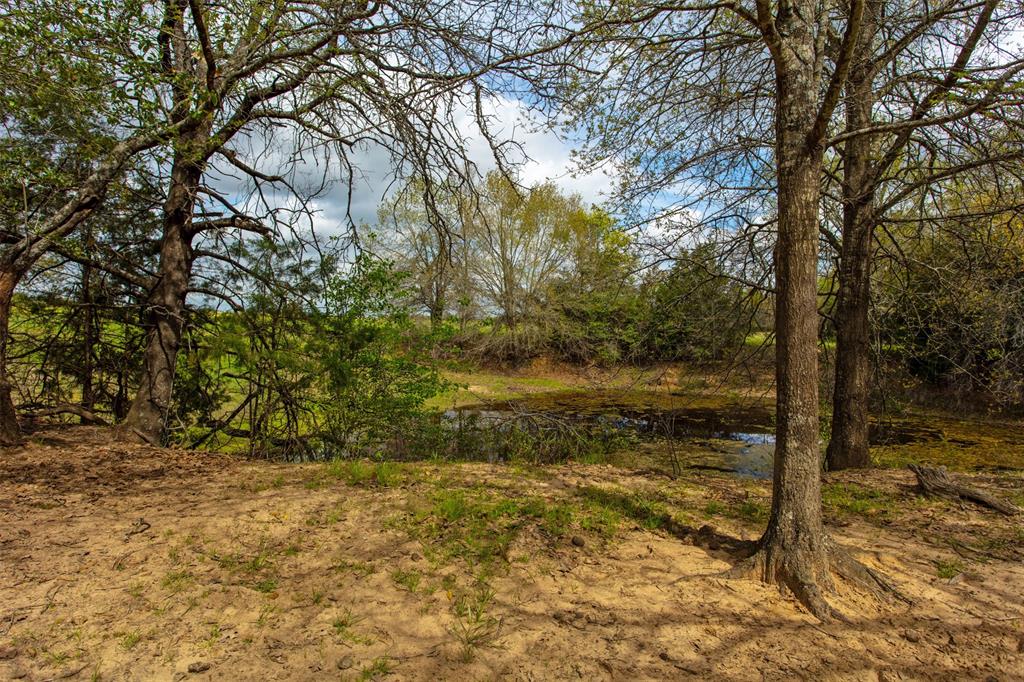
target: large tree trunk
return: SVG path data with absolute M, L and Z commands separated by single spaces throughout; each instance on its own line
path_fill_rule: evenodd
M 886 582 L 841 551 L 824 530 L 821 506 L 821 463 L 819 437 L 817 267 L 818 263 L 819 207 L 825 122 L 831 112 L 833 90 L 830 86 L 824 105 L 818 102 L 821 90 L 815 2 L 808 0 L 780 8 L 774 22 L 765 28 L 776 71 L 776 156 L 778 179 L 778 237 L 775 249 L 776 302 L 775 306 L 777 419 L 772 508 L 768 526 L 752 557 L 735 569 L 735 574 L 756 571 L 763 580 L 788 588 L 814 614 L 824 620 L 842 616 L 825 600 L 825 593 L 831 591 L 833 571 L 870 589 L 889 588 Z M 851 7 L 850 22 L 860 22 L 860 5 Z M 851 26 L 843 43 L 857 36 L 856 24 Z
M 202 167 L 180 152 L 174 163 L 168 195 L 164 208 L 165 213 L 157 283 L 150 293 L 147 313 L 149 328 L 142 375 L 137 393 L 124 424 L 125 432 L 151 444 L 161 443 L 166 419 L 172 401 L 176 360 L 183 332 L 186 299 L 193 260 L 192 245 L 192 221 L 197 192 L 202 174 Z
M 826 616 L 828 611 L 819 586 L 829 584 L 828 539 L 823 527 L 820 495 L 821 475 L 819 432 L 817 263 L 818 257 L 820 181 L 823 168 L 821 142 L 809 139 L 817 116 L 820 85 L 815 76 L 814 10 L 811 6 L 804 18 L 798 13 L 790 14 L 788 25 L 779 27 L 788 37 L 776 57 L 778 103 L 776 115 L 776 149 L 778 169 L 778 235 L 775 251 L 776 300 L 775 305 L 777 418 L 772 511 L 755 560 L 764 580 L 786 586 L 815 613 Z
M 836 342 L 835 361 L 835 375 L 830 439 L 826 457 L 826 465 L 829 470 L 870 466 L 869 447 L 869 396 L 871 371 L 869 314 L 872 229 L 870 224 L 861 219 L 861 215 L 871 213 L 869 205 L 849 207 L 844 213 L 855 214 L 844 228 L 840 269 L 840 286 L 835 309 Z
M 819 152 L 799 153 L 799 143 L 784 132 L 779 150 L 783 155 L 779 180 L 779 232 L 775 255 L 776 281 L 776 358 L 777 422 L 772 511 L 767 529 L 761 540 L 756 561 L 764 580 L 786 586 L 818 616 L 828 616 L 829 610 L 819 590 L 830 585 L 829 541 L 823 527 L 820 492 L 821 463 L 819 442 L 817 269 L 819 185 L 821 169 Z M 796 150 L 785 147 L 795 143 Z
M 836 337 L 835 374 L 830 440 L 825 458 L 829 470 L 869 467 L 869 442 L 870 330 L 869 326 L 870 284 L 874 222 L 874 183 L 872 161 L 872 137 L 863 135 L 848 140 L 844 145 L 843 222 L 839 273 L 839 289 L 834 313 Z M 861 57 L 852 65 L 846 89 L 846 130 L 853 131 L 869 127 L 875 98 L 872 81 L 873 67 L 869 61 L 876 33 L 878 2 L 868 2 L 857 52 Z
M 12 387 L 7 370 L 7 352 L 8 348 L 10 315 L 14 291 L 21 275 L 12 269 L 1 269 L 0 274 L 0 445 L 14 445 L 22 442 L 21 431 L 17 420 L 17 416 L 12 397 Z

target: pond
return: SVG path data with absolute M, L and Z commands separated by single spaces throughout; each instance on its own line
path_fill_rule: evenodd
M 649 466 L 671 472 L 681 468 L 717 470 L 753 478 L 771 477 L 775 438 L 772 425 L 774 418 L 773 408 L 758 404 L 746 405 L 735 403 L 708 405 L 706 400 L 688 406 L 685 398 L 666 399 L 654 393 L 596 391 L 548 393 L 510 401 L 466 406 L 446 412 L 447 417 L 471 416 L 483 423 L 492 423 L 497 427 L 512 420 L 528 418 L 556 421 L 586 428 L 622 431 L 636 437 L 643 445 L 636 454 Z
M 674 396 L 641 391 L 592 390 L 545 393 L 514 400 L 464 406 L 445 413 L 448 418 L 472 416 L 484 424 L 493 423 L 496 428 L 513 420 L 526 418 L 564 423 L 591 429 L 611 429 L 635 436 L 639 444 L 630 450 L 628 459 L 619 463 L 634 466 L 642 465 L 677 475 L 680 469 L 712 470 L 749 478 L 766 479 L 772 476 L 775 442 L 773 405 L 755 401 L 712 400 L 705 397 Z M 871 444 L 901 444 L 941 439 L 943 432 L 918 424 L 889 421 L 871 424 Z

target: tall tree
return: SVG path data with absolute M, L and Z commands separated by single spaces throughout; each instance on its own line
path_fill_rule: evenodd
M 870 325 L 871 275 L 876 233 L 889 213 L 944 185 L 942 181 L 987 167 L 1008 168 L 1012 172 L 1024 156 L 1020 147 L 1000 142 L 1010 128 L 1019 128 L 1021 55 L 997 47 L 999 40 L 1020 23 L 1019 7 L 997 14 L 998 0 L 969 5 L 950 1 L 936 6 L 869 0 L 844 99 L 845 126 L 828 144 L 840 148 L 842 225 L 838 248 L 838 287 L 833 316 L 836 333 L 835 373 L 831 433 L 825 461 L 829 469 L 869 466 L 868 421 L 871 370 Z M 930 45 L 933 39 L 949 36 L 961 47 L 948 58 Z
M 144 44 L 125 38 L 148 32 L 152 16 L 133 3 L 120 7 L 103 2 L 63 3 L 50 0 L 29 0 L 5 5 L 0 27 L 0 63 L 2 67 L 0 111 L 6 141 L 0 156 L 0 181 L 3 197 L 0 219 L 3 245 L 0 249 L 0 442 L 9 443 L 21 440 L 7 375 L 6 360 L 12 295 L 24 276 L 46 252 L 86 222 L 102 205 L 109 189 L 138 155 L 158 146 L 174 132 L 163 125 L 151 106 L 152 71 Z
M 269 228 L 206 181 L 215 155 L 255 185 L 281 188 L 307 200 L 311 195 L 270 162 L 263 170 L 238 147 L 239 140 L 254 149 L 254 156 L 261 160 L 275 144 L 290 135 L 295 144 L 289 164 L 294 172 L 303 156 L 319 151 L 319 162 L 338 169 L 351 184 L 354 171 L 351 152 L 371 145 L 391 151 L 396 175 L 419 174 L 430 196 L 436 182 L 469 179 L 464 129 L 456 114 L 468 107 L 499 158 L 505 155 L 488 130 L 483 102 L 520 57 L 551 41 L 565 40 L 549 6 L 483 0 L 440 7 L 426 0 L 406 0 L 394 3 L 354 3 L 335 0 L 286 0 L 225 4 L 196 0 L 166 0 L 158 39 L 164 76 L 170 87 L 168 115 L 172 122 L 183 122 L 175 141 L 166 201 L 160 272 L 150 297 L 150 337 L 140 389 L 124 425 L 125 434 L 155 443 L 160 440 L 173 389 L 175 360 L 181 339 L 183 313 L 195 257 L 225 257 L 223 252 L 194 249 L 193 240 L 204 232 L 229 228 L 255 229 L 267 233 Z M 194 221 L 201 194 L 229 213 L 226 218 Z M 279 207 L 267 206 L 266 214 L 271 218 Z
M 756 1 L 752 3 L 698 4 L 615 3 L 592 12 L 608 12 L 608 27 L 574 55 L 577 66 L 569 75 L 568 95 L 577 107 L 575 120 L 585 120 L 597 139 L 583 157 L 607 159 L 607 152 L 632 163 L 646 195 L 683 195 L 677 215 L 701 204 L 720 219 L 754 223 L 773 211 L 778 216 L 774 249 L 776 353 L 777 427 L 772 510 L 767 528 L 749 560 L 736 570 L 756 572 L 763 580 L 788 587 L 812 612 L 824 619 L 837 615 L 826 598 L 834 572 L 876 591 L 885 583 L 841 551 L 829 537 L 822 524 L 818 379 L 818 251 L 821 186 L 829 126 L 842 95 L 863 24 L 865 0 L 831 4 L 808 0 Z M 768 147 L 761 131 L 766 124 L 774 133 Z
M 507 328 L 512 328 L 529 317 L 571 255 L 571 228 L 574 217 L 578 218 L 583 212 L 579 198 L 561 194 L 553 183 L 539 184 L 524 191 L 503 174 L 496 171 L 488 174 L 483 191 L 463 204 L 462 223 L 472 256 L 469 265 L 477 289 Z

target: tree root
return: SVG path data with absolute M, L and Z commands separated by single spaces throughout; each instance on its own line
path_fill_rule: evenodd
M 836 593 L 833 575 L 853 584 L 876 599 L 912 603 L 885 576 L 860 562 L 829 538 L 817 557 L 812 558 L 770 547 L 769 543 L 763 540 L 752 555 L 742 560 L 724 574 L 728 578 L 756 578 L 789 590 L 798 601 L 813 615 L 823 622 L 839 621 L 849 623 L 850 619 L 831 605 L 825 595 Z
M 987 492 L 961 483 L 950 476 L 945 467 L 937 468 L 914 464 L 910 464 L 909 469 L 915 474 L 920 488 L 924 494 L 956 500 L 963 498 L 1006 515 L 1011 516 L 1021 513 L 1021 510 L 1011 503 Z

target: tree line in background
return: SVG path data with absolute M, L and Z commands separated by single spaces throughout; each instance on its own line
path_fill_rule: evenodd
M 867 465 L 868 410 L 879 377 L 895 368 L 927 384 L 1019 402 L 1022 387 L 1021 76 L 1020 3 L 886 0 L 683 3 L 466 2 L 313 0 L 128 2 L 29 0 L 4 4 L 0 13 L 1 113 L 6 138 L 0 164 L 0 441 L 20 441 L 18 414 L 70 413 L 117 423 L 124 438 L 160 444 L 170 434 L 195 447 L 223 438 L 245 440 L 252 452 L 345 450 L 376 426 L 396 424 L 445 385 L 428 359 L 442 346 L 504 363 L 550 353 L 575 362 L 724 361 L 741 352 L 752 329 L 773 333 L 778 426 L 772 518 L 747 568 L 791 589 L 817 616 L 832 617 L 825 595 L 832 572 L 876 591 L 889 586 L 831 544 L 821 524 L 819 342 L 833 355 L 830 439 L 824 462 L 830 468 Z M 516 146 L 497 132 L 486 103 L 509 95 L 580 138 L 579 168 L 615 167 L 620 184 L 606 209 L 588 208 L 550 183 L 524 188 L 515 179 Z M 353 188 L 362 149 L 388 150 L 396 179 L 407 181 L 383 206 L 372 237 L 352 224 L 337 241 L 311 230 L 318 200 L 337 183 Z M 465 111 L 499 169 L 483 178 L 470 161 Z
M 732 277 L 728 261 L 709 244 L 677 251 L 667 263 L 654 264 L 637 238 L 600 207 L 586 207 L 578 196 L 566 195 L 551 181 L 524 189 L 496 170 L 487 175 L 480 191 L 449 196 L 444 204 L 451 230 L 437 231 L 428 220 L 420 185 L 415 182 L 381 206 L 368 248 L 409 276 L 411 287 L 410 306 L 428 317 L 434 330 L 447 322 L 453 337 L 451 341 L 467 358 L 488 364 L 515 365 L 543 355 L 578 364 L 647 363 L 684 360 L 697 362 L 721 360 L 737 352 L 757 326 L 754 321 L 761 299 Z

